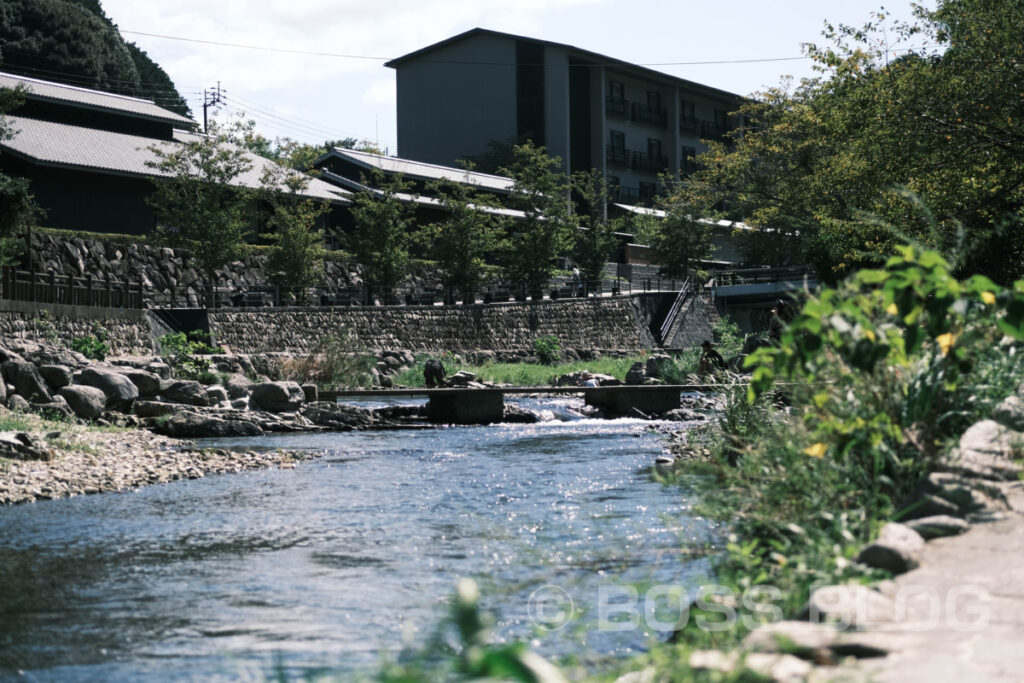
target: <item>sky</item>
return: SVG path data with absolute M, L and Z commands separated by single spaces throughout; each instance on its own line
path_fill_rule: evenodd
M 128 41 L 134 42 L 166 70 L 200 122 L 204 90 L 220 85 L 226 96 L 215 117 L 222 119 L 245 114 L 267 138 L 287 137 L 312 144 L 349 137 L 370 141 L 391 154 L 397 154 L 394 70 L 383 66 L 384 62 L 476 27 L 568 44 L 742 95 L 750 95 L 790 75 L 797 79 L 813 75 L 811 60 L 803 58 L 802 43 L 822 43 L 824 23 L 862 25 L 883 8 L 882 0 L 533 0 L 291 0 L 164 0 L 157 2 L 102 0 L 103 8 Z M 907 0 L 885 3 L 887 20 L 910 19 L 911 7 Z M 934 0 L 923 0 L 924 7 L 934 7 Z

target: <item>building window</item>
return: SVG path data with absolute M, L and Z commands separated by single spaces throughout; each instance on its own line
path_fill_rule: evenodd
M 647 91 L 647 99 L 648 107 L 654 110 L 661 109 L 661 94 L 655 91 Z
M 698 127 L 695 110 L 695 103 L 689 100 L 683 99 L 680 102 L 680 132 L 696 134 Z
M 607 113 L 618 116 L 626 117 L 628 107 L 625 98 L 624 84 L 621 82 L 610 80 L 608 84 L 608 90 L 606 96 L 606 109 Z
M 641 181 L 638 185 L 639 200 L 642 202 L 647 202 L 653 200 L 657 193 L 657 184 L 650 182 L 645 182 Z
M 623 165 L 627 164 L 630 159 L 625 147 L 625 133 L 621 131 L 609 130 L 610 140 L 606 152 L 606 159 L 608 163 Z
M 662 154 L 661 139 L 648 138 L 647 145 L 648 143 L 648 153 L 652 158 L 656 157 L 660 157 Z
M 728 116 L 726 111 L 721 109 L 714 109 L 714 120 L 716 127 L 717 127 L 723 130 L 728 130 Z
M 681 174 L 685 177 L 697 170 L 696 156 L 697 154 L 695 147 L 683 146 L 681 152 Z

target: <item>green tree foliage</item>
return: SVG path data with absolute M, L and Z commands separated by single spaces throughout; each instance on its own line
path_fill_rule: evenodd
M 164 71 L 136 46 L 125 42 L 96 0 L 5 0 L 0 6 L 0 51 L 3 57 L 5 70 L 28 76 L 111 92 L 153 99 L 160 105 L 184 115 L 190 114 L 187 106 Z
M 676 198 L 681 205 L 709 206 L 724 199 L 726 215 L 774 231 L 755 236 L 749 249 L 784 263 L 784 253 L 764 251 L 770 240 L 789 235 L 799 244 L 783 240 L 785 252 L 806 254 L 824 276 L 835 279 L 852 269 L 883 262 L 906 238 L 942 252 L 962 272 L 982 272 L 1004 283 L 1024 274 L 1024 118 L 1020 103 L 1024 85 L 1024 49 L 1017 28 L 1024 24 L 1024 5 L 990 0 L 941 0 L 934 11 L 918 7 L 914 24 L 894 25 L 882 14 L 863 27 L 829 27 L 825 35 L 833 47 L 808 47 L 822 74 L 795 87 L 770 90 L 739 110 L 747 124 L 732 134 L 732 146 L 713 144 L 701 160 L 705 168 L 691 176 Z M 920 196 L 926 212 L 909 196 Z
M 598 168 L 574 173 L 570 179 L 574 198 L 574 214 L 579 228 L 576 232 L 572 252 L 574 262 L 578 265 L 585 282 L 592 282 L 601 280 L 605 266 L 618 243 L 615 233 L 625 228 L 625 221 L 621 219 L 612 219 L 607 216 L 606 209 L 610 199 L 609 187 L 603 173 Z
M 481 210 L 494 204 L 475 190 L 470 184 L 441 179 L 428 185 L 430 192 L 439 199 L 445 212 L 445 219 L 424 229 L 422 235 L 428 246 L 428 252 L 437 262 L 444 274 L 444 284 L 461 293 L 464 299 L 469 299 L 479 288 L 485 276 L 485 258 L 497 250 L 504 232 L 504 223 L 495 215 Z
M 398 196 L 409 191 L 410 185 L 399 176 L 389 178 L 377 172 L 372 185 L 378 190 L 368 190 L 355 194 L 352 210 L 354 225 L 351 234 L 342 236 L 366 271 L 365 279 L 371 287 L 380 288 L 389 293 L 406 275 L 409 256 L 410 232 L 416 204 Z
M 151 147 L 158 160 L 147 163 L 159 174 L 154 179 L 155 190 L 148 201 L 156 212 L 158 223 L 156 238 L 165 243 L 188 249 L 195 264 L 205 275 L 212 296 L 216 269 L 242 256 L 249 219 L 247 211 L 253 192 L 237 184 L 239 177 L 251 169 L 252 165 L 245 151 L 230 143 L 229 136 L 213 126 L 209 136 L 198 136 L 179 144 Z
M 514 147 L 514 161 L 510 166 L 502 170 L 502 174 L 514 178 L 514 185 L 509 200 L 510 207 L 524 212 L 525 216 L 512 225 L 513 232 L 507 244 L 505 259 L 506 268 L 513 281 L 524 284 L 529 295 L 539 295 L 554 272 L 556 258 L 570 248 L 574 228 L 568 201 L 569 184 L 562 170 L 561 158 L 548 156 L 545 148 L 528 143 Z
M 325 252 L 323 230 L 317 228 L 318 219 L 329 211 L 329 203 L 318 202 L 302 195 L 309 185 L 308 177 L 274 164 L 266 169 L 261 180 L 263 202 L 272 209 L 266 221 L 266 237 L 273 243 L 267 262 L 270 273 L 270 279 L 274 284 L 298 290 L 299 301 L 304 302 L 306 288 L 316 285 L 322 277 Z
M 41 212 L 30 195 L 28 179 L 12 177 L 0 172 L 0 266 L 12 263 L 22 247 L 21 236 L 24 231 L 33 224 Z M 18 90 L 4 89 L 0 88 L 0 141 L 13 138 L 17 133 L 2 114 L 18 106 L 22 101 L 22 93 Z
M 666 217 L 659 225 L 653 240 L 653 246 L 657 252 L 662 276 L 681 279 L 688 277 L 696 262 L 709 258 L 711 254 L 711 223 L 706 219 L 698 219 L 679 205 L 672 205 L 667 207 Z

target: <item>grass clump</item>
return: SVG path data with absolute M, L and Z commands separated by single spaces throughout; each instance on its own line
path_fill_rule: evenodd
M 313 382 L 322 389 L 356 388 L 369 387 L 372 383 L 371 371 L 376 364 L 376 360 L 361 343 L 345 331 L 322 336 L 315 343 L 310 353 L 303 357 L 286 361 L 282 369 L 283 378 L 301 383 Z M 423 379 L 421 366 L 420 371 L 421 384 Z

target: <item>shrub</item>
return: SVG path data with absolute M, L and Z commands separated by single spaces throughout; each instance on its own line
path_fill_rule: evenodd
M 211 346 L 208 334 L 200 330 L 195 330 L 188 333 L 180 332 L 163 335 L 158 340 L 159 348 L 171 366 L 176 376 L 189 379 L 197 379 L 211 372 L 209 360 L 194 357 L 200 355 L 224 353 L 224 348 L 217 346 Z
M 532 347 L 534 355 L 545 365 L 551 365 L 559 361 L 561 348 L 559 338 L 554 335 L 545 335 L 537 338 L 533 340 Z
M 98 322 L 93 322 L 92 326 L 93 334 L 77 338 L 73 340 L 71 345 L 72 349 L 81 353 L 88 358 L 101 361 L 105 359 L 110 350 L 108 342 L 109 336 L 104 327 Z

